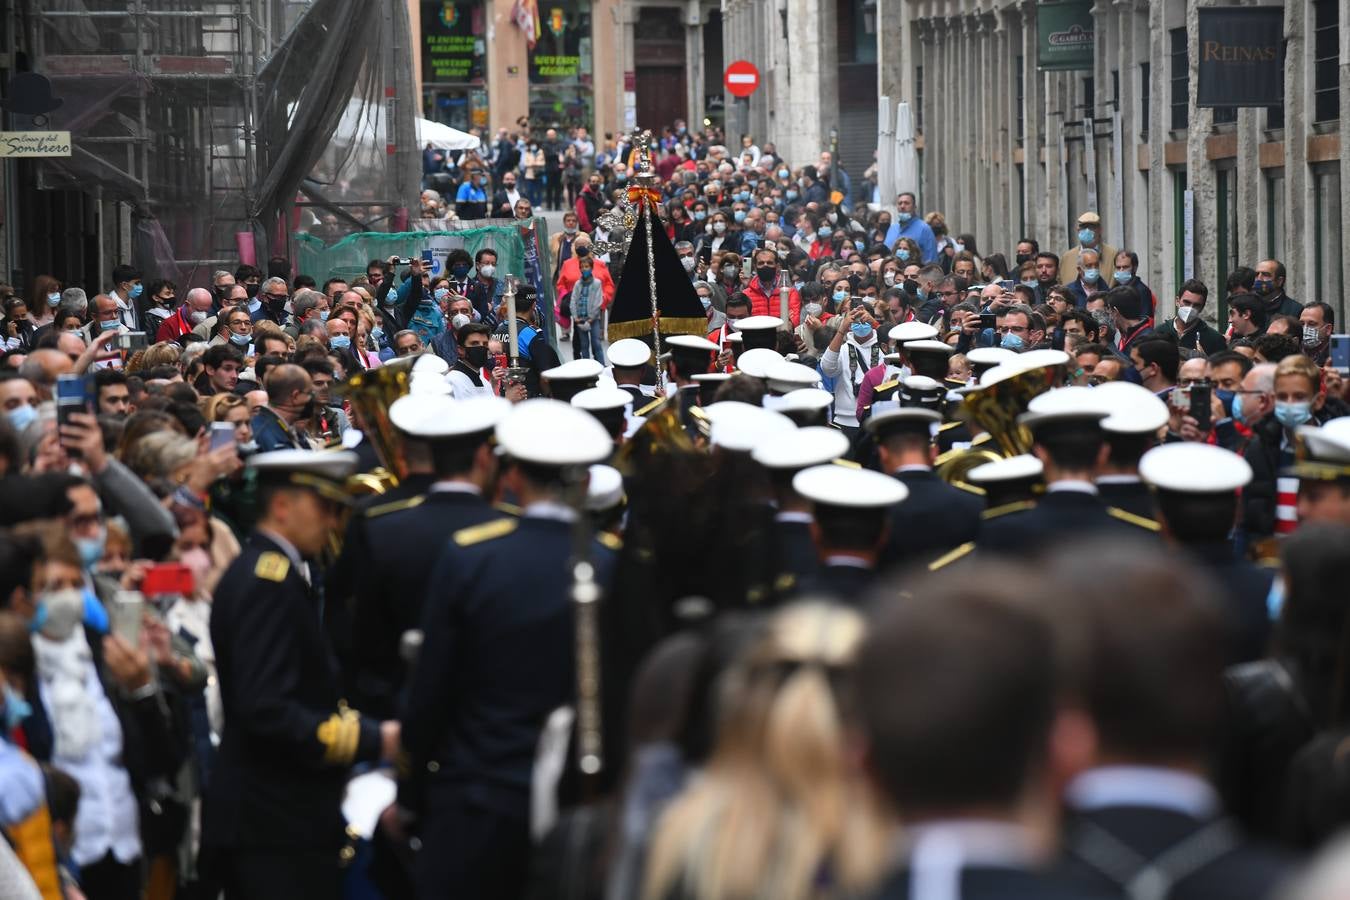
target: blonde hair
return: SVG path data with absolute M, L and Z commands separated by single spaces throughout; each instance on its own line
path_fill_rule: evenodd
M 864 619 L 853 610 L 821 603 L 805 603 L 784 608 L 771 619 L 766 632 L 726 674 L 719 692 L 719 733 L 705 773 L 672 803 L 655 829 L 643 891 L 646 900 L 677 894 L 699 900 L 736 900 L 760 897 L 797 900 L 863 891 L 877 878 L 884 862 L 887 832 L 883 817 L 845 756 L 844 718 L 836 688 L 839 676 L 851 665 L 864 633 Z M 822 887 L 821 870 L 830 875 Z
M 199 400 L 199 406 L 203 415 L 208 422 L 214 422 L 225 421 L 225 416 L 234 408 L 247 405 L 245 399 L 237 394 L 219 393 Z
M 1310 380 L 1314 394 L 1321 391 L 1321 372 L 1315 363 L 1307 356 L 1300 354 L 1292 354 L 1283 358 L 1276 366 L 1274 377 L 1278 378 L 1291 375 L 1301 375 Z

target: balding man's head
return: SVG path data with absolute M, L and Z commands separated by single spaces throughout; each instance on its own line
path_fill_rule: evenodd
M 41 348 L 30 353 L 19 368 L 20 374 L 34 384 L 41 399 L 45 401 L 52 399 L 55 382 L 58 376 L 70 372 L 73 368 L 73 363 L 69 356 L 57 349 Z
M 305 369 L 298 365 L 288 363 L 275 366 L 266 372 L 265 385 L 269 406 L 290 423 L 300 418 L 313 397 L 313 383 L 310 375 Z
M 209 312 L 213 302 L 212 295 L 210 291 L 204 288 L 194 288 L 188 291 L 184 302 L 190 311 L 194 311 Z
M 86 344 L 80 332 L 62 331 L 57 337 L 56 349 L 70 358 L 77 359 L 86 350 Z
M 99 294 L 94 297 L 95 311 L 95 318 L 99 321 L 111 321 L 117 318 L 118 308 L 117 301 L 110 296 L 103 294 Z

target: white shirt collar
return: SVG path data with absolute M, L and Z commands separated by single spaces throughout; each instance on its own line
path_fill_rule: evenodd
M 1180 770 L 1146 766 L 1105 766 L 1087 770 L 1069 784 L 1065 795 L 1068 805 L 1077 810 L 1087 811 L 1111 807 L 1149 807 L 1173 811 L 1196 818 L 1210 818 L 1220 809 L 1217 794 L 1211 785 L 1198 776 Z
M 928 822 L 907 826 L 901 839 L 900 854 L 905 859 L 910 872 L 909 896 L 918 900 L 960 900 L 961 870 L 970 867 L 995 867 L 1027 869 L 1036 864 L 1035 844 L 1022 826 L 1007 822 L 971 819 Z
M 577 512 L 571 507 L 557 501 L 537 501 L 524 508 L 522 517 L 545 519 L 569 523 L 576 522 Z
M 1066 479 L 1047 485 L 1047 493 L 1066 492 L 1073 492 L 1097 495 L 1098 491 L 1095 485 L 1088 481 L 1072 479 Z
M 849 554 L 833 554 L 825 557 L 823 564 L 827 566 L 833 565 L 838 566 L 850 567 L 869 570 L 873 568 L 872 562 L 857 556 Z
M 1110 474 L 1099 476 L 1096 480 L 1097 485 L 1110 484 L 1122 485 L 1127 484 L 1137 484 L 1142 483 L 1141 477 L 1136 474 Z
M 775 514 L 775 521 L 782 523 L 794 523 L 809 524 L 814 521 L 812 514 L 804 511 L 782 511 Z
M 476 496 L 481 496 L 482 492 L 478 486 L 468 482 L 460 481 L 445 480 L 434 483 L 429 490 L 434 493 L 455 493 L 470 494 Z
M 893 474 L 897 474 L 909 472 L 932 472 L 932 466 L 918 464 L 903 465 L 896 469 Z

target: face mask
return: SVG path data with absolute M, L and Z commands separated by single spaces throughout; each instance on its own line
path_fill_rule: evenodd
M 823 313 L 823 308 L 821 304 L 817 303 L 807 303 L 803 308 L 804 315 L 818 317 Z
M 798 198 L 799 194 L 796 190 L 787 190 L 785 193 L 785 197 L 788 202 L 794 201 Z
M 1231 416 L 1235 397 L 1237 396 L 1235 392 L 1230 390 L 1216 389 L 1214 393 L 1222 403 L 1225 413 Z
M 706 211 L 702 210 L 695 210 L 693 214 L 693 219 L 696 221 L 703 221 L 707 215 Z
M 590 244 L 575 247 L 575 254 L 580 257 L 585 257 L 590 255 L 591 251 Z
M 577 230 L 578 230 L 577 226 L 565 226 L 564 229 L 565 233 L 571 235 L 576 234 Z
M 1034 280 L 1025 280 L 1021 282 L 1022 285 L 1029 288 L 1034 289 L 1038 287 L 1038 281 Z
M 256 313 L 262 308 L 262 301 L 255 297 L 249 301 L 247 308 L 251 313 Z
M 249 345 L 251 341 L 250 335 L 231 333 L 229 339 L 232 344 L 238 347 L 245 347 Z
M 778 259 L 782 260 L 786 260 L 790 255 L 790 251 L 782 249 L 777 250 Z
M 736 277 L 738 269 L 735 265 L 724 265 L 722 268 L 723 277 L 728 280 Z
M 789 177 L 790 173 L 788 169 L 779 169 L 777 174 L 780 179 L 786 179 Z
M 495 275 L 496 267 L 492 264 L 484 264 L 478 268 L 479 275 L 484 278 L 491 278 Z
M 827 215 L 828 221 L 833 224 L 836 223 L 838 218 L 837 213 L 832 212 Z
M 351 345 L 351 341 L 349 335 L 336 335 L 330 338 L 329 344 L 331 349 L 339 350 L 348 349 Z
M 120 323 L 116 320 L 111 320 L 109 321 L 104 321 L 100 323 L 100 329 L 102 332 L 115 331 L 120 327 Z
M 848 300 L 850 294 L 846 291 L 837 291 L 832 294 L 832 298 L 837 305 Z
M 451 323 L 452 329 L 456 331 L 465 325 L 470 324 L 471 318 L 467 315 L 461 313 L 456 315 L 452 318 Z
M 1099 270 L 1095 268 L 1084 268 L 1083 281 L 1088 284 L 1095 284 L 1099 278 L 1100 274 Z
M 128 294 L 129 298 L 134 299 L 138 299 L 141 295 L 143 291 L 143 285 L 139 283 L 132 286 Z
M 90 538 L 75 538 L 74 540 L 81 559 L 82 564 L 86 570 L 91 569 L 103 556 L 106 539 L 106 529 L 100 526 L 98 536 Z
M 695 269 L 697 262 L 694 256 L 683 256 L 680 261 L 682 266 L 686 272 L 691 272 Z
M 957 253 L 964 252 L 965 246 L 963 242 L 957 242 L 954 245 Z
M 869 324 L 856 322 L 850 325 L 850 329 L 855 341 L 862 342 L 866 341 L 871 335 L 874 329 Z
M 747 202 L 750 198 L 751 194 L 747 191 L 740 191 L 742 192 L 737 192 L 734 196 L 735 199 L 742 202 Z
M 1091 243 L 1095 237 L 1095 233 L 1093 229 L 1087 228 L 1079 228 L 1078 237 L 1080 244 L 1086 245 Z
M 1033 257 L 1029 254 L 1020 253 L 1015 256 L 1017 265 L 1020 266 L 1030 261 Z
M 854 243 L 856 249 L 860 254 L 864 249 L 864 242 L 860 240 L 855 240 Z
M 187 313 L 187 317 L 190 322 L 194 324 L 199 324 L 206 320 L 206 312 L 194 310 Z
M 726 223 L 722 221 L 717 221 L 712 224 L 712 229 L 715 233 L 720 234 L 724 233 L 726 229 Z
M 895 285 L 897 277 L 895 271 L 888 271 L 883 274 L 883 281 L 886 286 L 890 287 Z
M 1133 273 L 1129 270 L 1116 270 L 1114 273 L 1114 279 L 1117 284 L 1127 284 L 1133 277 Z
M 1311 403 L 1307 401 L 1301 402 L 1282 402 L 1276 401 L 1274 413 L 1277 420 L 1287 429 L 1291 430 L 1308 421 L 1311 417 Z
M 70 636 L 83 619 L 84 609 L 84 592 L 76 588 L 68 588 L 63 590 L 46 592 L 38 596 L 36 614 L 30 625 L 30 629 L 51 640 L 62 641 Z
M 29 404 L 23 404 L 8 411 L 6 415 L 11 426 L 16 433 L 20 433 L 38 417 L 37 408 Z
M 1243 394 L 1239 393 L 1234 393 L 1231 405 L 1231 415 L 1235 422 L 1245 423 L 1245 419 L 1243 409 Z
M 902 261 L 908 261 L 910 257 L 910 253 L 906 248 L 902 248 L 896 251 L 897 258 Z
M 1311 348 L 1319 346 L 1322 341 L 1320 330 L 1317 326 L 1305 325 L 1302 328 L 1302 343 L 1304 347 Z
M 1177 308 L 1177 319 L 1184 325 L 1188 325 L 1195 318 L 1196 312 L 1195 308 L 1190 306 L 1182 306 Z
M 378 326 L 375 327 L 370 330 L 370 337 L 377 343 L 381 341 L 384 336 L 384 332 L 382 328 Z
M 464 353 L 465 358 L 473 367 L 481 369 L 486 365 L 488 354 L 488 348 L 484 345 L 465 348 Z
M 1000 347 L 1017 352 L 1021 352 L 1026 345 L 1020 335 L 1009 332 L 1001 337 Z
M 593 274 L 591 270 L 581 271 L 580 278 L 581 281 L 589 283 L 593 279 Z
M 1274 292 L 1273 280 L 1256 279 L 1253 285 L 1254 289 L 1258 295 L 1266 296 Z
M 450 292 L 448 288 L 438 288 L 434 293 L 434 299 L 438 302 L 443 302 L 450 296 Z
M 458 264 L 452 267 L 452 273 L 456 279 L 463 280 L 468 274 L 469 270 L 469 266 L 461 264 Z
M 703 309 L 706 315 L 711 308 L 712 304 L 710 299 L 706 297 L 700 297 L 700 301 Z
M 771 266 L 761 266 L 755 271 L 761 282 L 767 284 L 772 282 L 776 279 L 777 269 Z
M 735 210 L 733 213 L 734 220 L 738 223 L 740 223 L 744 221 L 746 217 L 746 211 L 742 210 Z
M 3 694 L 4 701 L 3 720 L 6 733 L 11 732 L 32 714 L 32 706 L 6 681 Z
M 50 307 L 55 307 L 59 306 L 61 298 L 61 294 L 57 292 L 52 292 L 47 297 L 47 302 Z
M 828 226 L 821 226 L 818 231 L 819 237 L 824 238 L 828 238 L 832 233 L 832 229 Z

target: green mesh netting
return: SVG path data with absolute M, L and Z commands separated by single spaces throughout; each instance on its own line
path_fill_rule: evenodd
M 312 235 L 296 233 L 293 237 L 298 250 L 298 271 L 314 277 L 319 284 L 332 277 L 354 278 L 365 274 L 367 265 L 372 259 L 386 259 L 391 256 L 416 257 L 429 248 L 433 255 L 433 278 L 444 271 L 444 261 L 450 249 L 463 248 L 472 256 L 485 247 L 496 251 L 498 272 L 524 276 L 525 245 L 515 227 L 488 226 L 466 230 L 387 233 L 377 232 L 354 233 L 330 246 Z

